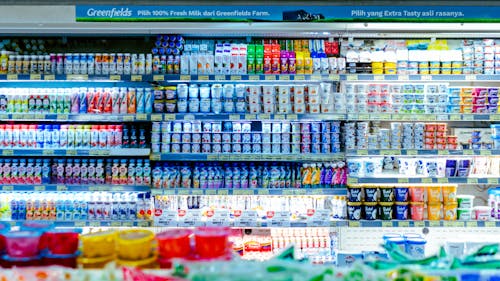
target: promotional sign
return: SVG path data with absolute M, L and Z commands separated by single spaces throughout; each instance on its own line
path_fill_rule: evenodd
M 144 6 L 76 5 L 76 21 L 83 21 L 241 21 L 293 21 L 297 22 L 304 21 L 377 21 L 390 20 L 423 21 L 430 20 L 453 21 L 477 21 L 500 20 L 500 6 L 367 6 L 244 6 L 240 5 L 228 6 Z

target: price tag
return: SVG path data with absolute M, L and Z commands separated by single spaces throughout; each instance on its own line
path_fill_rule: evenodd
M 5 149 L 2 151 L 2 155 L 6 156 L 10 156 L 14 155 L 14 151 L 11 149 Z
M 393 223 L 390 221 L 382 221 L 382 227 L 393 227 Z
M 450 114 L 449 116 L 449 120 L 452 121 L 460 121 L 461 119 L 461 115 L 457 114 Z
M 358 178 L 348 178 L 347 181 L 348 185 L 358 184 Z
M 11 185 L 3 185 L 2 187 L 2 191 L 13 191 L 14 189 L 15 188 Z
M 368 114 L 358 114 L 358 120 L 370 120 L 370 115 Z
M 137 120 L 143 121 L 147 120 L 147 115 L 145 114 L 137 114 L 136 117 Z M 133 115 L 132 117 L 131 115 L 132 119 L 131 121 L 133 121 Z
M 213 216 L 209 218 L 208 219 L 206 223 L 207 226 L 222 226 L 229 225 L 229 211 L 227 210 L 215 210 Z
M 425 222 L 423 221 L 414 221 L 414 227 L 425 227 Z
M 51 156 L 54 155 L 54 150 L 52 149 L 43 149 L 42 154 L 47 156 Z
M 217 161 L 219 159 L 219 155 L 215 154 L 209 154 L 211 155 L 207 155 L 207 161 Z
M 66 156 L 76 156 L 77 154 L 77 150 L 66 150 L 65 152 Z
M 267 195 L 271 194 L 269 192 L 269 190 L 265 189 L 258 189 L 257 194 L 260 195 Z
M 474 120 L 474 116 L 471 114 L 465 114 L 467 115 L 463 115 L 462 118 L 463 121 L 472 121 Z
M 385 80 L 385 79 L 384 75 L 373 75 L 373 80 L 377 81 L 381 81 Z
M 294 80 L 305 80 L 305 76 L 303 75 L 295 75 Z
M 55 80 L 55 75 L 44 75 L 44 80 Z
M 245 114 L 244 117 L 245 120 L 256 120 L 256 115 L 254 114 Z
M 184 115 L 184 120 L 188 120 L 189 121 L 195 120 L 195 115 L 193 114 L 188 114 Z
M 205 195 L 217 195 L 217 190 L 213 189 L 206 189 L 208 190 L 203 190 L 205 191 Z
M 358 150 L 357 151 L 357 155 L 364 156 L 368 155 L 368 150 L 362 149 Z
M 150 160 L 155 161 L 160 161 L 161 159 L 161 154 L 151 154 L 150 156 Z
M 285 120 L 286 118 L 286 116 L 282 114 L 277 114 L 273 116 L 274 118 L 272 119 L 277 120 Z
M 172 121 L 176 120 L 176 115 L 174 114 L 166 114 L 163 116 L 165 121 Z
M 116 192 L 122 192 L 126 189 L 122 186 L 113 186 L 112 188 L 111 186 L 111 191 Z
M 276 76 L 274 75 L 265 75 L 265 80 L 269 80 L 268 81 L 272 80 L 272 81 L 276 80 Z
M 432 183 L 432 178 L 422 178 L 421 181 L 423 183 L 428 183 L 426 184 L 431 183 Z
M 123 117 L 123 121 L 126 122 L 130 122 L 134 121 L 134 115 L 124 115 Z
M 179 195 L 189 195 L 191 194 L 190 190 L 186 189 L 181 189 L 183 190 L 178 190 L 177 193 Z
M 449 151 L 447 150 L 438 150 L 438 155 L 449 155 Z
M 409 80 L 409 75 L 398 75 L 398 80 L 401 81 L 409 81 L 410 79 Z
M 131 75 L 131 81 L 135 82 L 139 82 L 142 81 L 142 75 Z
M 75 223 L 74 221 L 74 226 L 77 227 L 84 227 L 86 226 L 86 222 L 82 221 L 76 221 Z
M 164 75 L 154 75 L 153 77 L 153 81 L 164 81 L 164 77 L 165 79 Z
M 258 216 L 257 211 L 253 210 L 242 210 L 240 216 L 236 217 L 235 215 L 235 218 L 234 222 L 235 226 L 245 227 L 249 227 L 256 226 Z
M 467 227 L 478 227 L 478 222 L 476 221 L 467 221 L 466 224 Z
M 132 227 L 133 225 L 133 223 L 129 221 L 124 221 L 126 222 L 122 222 L 122 226 L 125 227 Z
M 349 74 L 346 76 L 346 80 L 349 81 L 357 81 L 358 79 L 358 75 L 354 74 Z
M 406 150 L 406 155 L 413 155 L 411 156 L 415 155 L 419 155 L 418 154 L 417 150 L 416 150 L 410 149 L 412 150 Z
M 46 190 L 46 186 L 42 185 L 37 185 L 35 186 L 34 187 L 34 191 L 44 191 Z
M 420 80 L 425 81 L 432 81 L 433 79 L 434 78 L 430 75 L 421 75 Z
M 189 227 L 201 226 L 205 224 L 201 221 L 201 214 L 199 210 L 186 210 L 184 216 L 182 216 L 179 212 L 178 217 L 178 226 Z
M 287 120 L 298 120 L 298 115 L 296 114 L 287 114 L 286 117 Z
M 239 189 L 234 189 L 233 191 L 233 195 L 252 195 L 254 194 L 253 190 Z
M 228 190 L 217 190 L 217 194 L 220 195 L 228 195 L 228 193 L 229 195 Z
M 46 119 L 46 115 L 44 114 L 35 114 L 34 117 L 34 119 L 38 120 L 42 120 Z
M 398 178 L 398 183 L 409 183 L 409 179 L 407 178 Z
M 474 151 L 472 150 L 466 149 L 468 150 L 463 150 L 462 153 L 464 155 L 474 155 Z
M 214 80 L 220 81 L 222 80 L 226 80 L 226 76 L 224 75 L 215 75 Z
M 310 80 L 319 81 L 323 80 L 322 79 L 322 76 L 320 75 L 314 74 L 316 75 L 311 75 L 310 78 Z
M 255 81 L 256 81 L 260 80 L 260 76 L 256 75 L 249 75 L 248 78 L 248 80 Z
M 491 114 L 490 116 L 490 120 L 493 121 L 500 121 L 500 114 Z
M 429 221 L 429 227 L 439 227 L 441 226 L 441 222 L 439 221 Z
M 307 225 L 309 226 L 328 227 L 330 224 L 330 216 L 331 212 L 329 210 L 323 209 L 319 209 L 315 211 L 313 215 L 308 217 L 307 221 Z
M 409 227 L 410 225 L 409 221 L 399 221 L 398 223 L 398 227 Z
M 259 120 L 270 120 L 271 118 L 270 119 L 270 114 L 259 114 L 258 117 Z
M 68 120 L 68 114 L 57 114 L 57 120 Z
M 269 222 L 269 226 L 272 227 L 290 227 L 290 213 L 287 211 L 276 211 L 272 217 L 269 217 L 268 215 Z
M 328 75 L 328 79 L 331 81 L 340 81 L 340 75 L 336 74 L 330 74 L 332 75 Z
M 491 150 L 480 150 L 480 155 L 488 156 L 492 155 Z
M 477 76 L 472 74 L 468 74 L 470 75 L 465 75 L 465 80 L 468 81 L 475 81 L 477 80 Z
M 90 223 L 89 221 L 89 226 L 92 227 L 100 227 L 101 225 L 102 224 L 98 221 L 91 221 Z
M 163 115 L 161 114 L 152 114 L 151 117 L 151 121 L 163 121 Z
M 121 75 L 110 75 L 109 79 L 112 80 L 117 81 L 121 81 L 122 79 L 121 80 Z
M 488 178 L 487 181 L 488 184 L 497 184 L 499 183 L 498 178 Z
M 478 178 L 468 178 L 467 181 L 468 184 L 478 184 Z
M 66 78 L 68 80 L 81 80 L 85 81 L 88 80 L 88 75 L 67 75 Z
M 437 181 L 439 183 L 448 183 L 448 181 L 449 183 L 448 178 L 438 178 Z
M 120 227 L 121 226 L 121 222 L 117 221 L 112 221 L 110 225 L 112 227 Z
M 437 115 L 437 116 L 436 120 L 441 121 L 448 121 L 448 115 Z
M 209 76 L 207 75 L 199 75 L 198 78 L 198 80 L 205 81 L 209 80 Z
M 290 76 L 288 75 L 280 75 L 279 78 L 279 80 L 286 81 L 290 80 Z
M 241 119 L 239 114 L 230 114 L 229 116 L 229 120 L 239 120 Z
M 64 185 L 57 185 L 56 187 L 56 191 L 67 191 L 68 189 L 68 187 Z
M 149 227 L 151 225 L 150 222 L 151 221 L 139 221 L 138 223 L 137 221 L 137 226 L 140 227 Z
M 185 81 L 190 81 L 191 79 L 191 75 L 180 75 L 180 80 Z
M 8 74 L 7 76 L 7 80 L 18 80 L 18 75 L 16 74 Z
M 0 114 L 0 120 L 9 120 L 12 119 L 8 117 L 10 116 L 7 114 Z M 13 119 L 15 119 L 15 117 L 11 118 Z
M 349 221 L 348 224 L 349 227 L 360 227 L 360 222 L 358 221 Z
M 230 78 L 230 80 L 235 81 L 240 81 L 242 80 L 242 76 L 236 75 L 231 75 Z
M 30 80 L 41 80 L 41 74 L 31 74 L 30 76 Z
M 486 221 L 485 223 L 485 227 L 496 227 L 496 222 L 492 221 Z
M 282 195 L 290 196 L 291 195 L 295 195 L 295 194 L 294 190 L 291 189 L 287 189 L 282 191 Z

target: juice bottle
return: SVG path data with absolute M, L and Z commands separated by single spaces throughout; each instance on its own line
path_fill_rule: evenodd
M 35 184 L 41 184 L 42 182 L 42 160 L 40 159 L 36 159 L 35 164 L 33 168 L 32 183 Z
M 9 64 L 9 56 L 7 55 L 7 51 L 1 51 L 0 54 L 0 74 L 7 74 L 7 72 Z

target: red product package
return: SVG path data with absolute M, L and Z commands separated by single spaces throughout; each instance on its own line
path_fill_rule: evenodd
M 180 279 L 175 277 L 157 276 L 155 275 L 145 273 L 142 271 L 143 270 L 124 267 L 122 268 L 123 276 L 123 280 L 126 281 L 185 281 L 184 279 Z

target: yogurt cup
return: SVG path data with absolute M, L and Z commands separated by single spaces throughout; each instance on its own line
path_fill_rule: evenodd
M 377 203 L 368 203 L 368 202 L 364 204 L 364 219 L 369 220 L 374 220 L 378 219 L 378 207 Z
M 427 206 L 427 207 L 428 220 L 435 221 L 440 220 L 441 218 L 441 207 L 442 207 L 441 203 L 429 203 Z
M 473 201 L 475 197 L 476 196 L 470 195 L 457 195 L 458 208 L 461 209 L 469 209 L 469 210 L 473 208 Z
M 486 221 L 490 219 L 491 213 L 491 208 L 488 206 L 477 206 L 473 208 L 474 215 L 476 220 L 482 221 Z
M 420 221 L 424 219 L 424 203 L 422 202 L 411 202 L 410 205 L 410 215 L 412 220 L 415 220 Z
M 394 203 L 390 202 L 381 202 L 379 203 L 380 207 L 380 219 L 385 220 L 392 220 L 393 218 L 393 207 Z
M 395 216 L 397 220 L 407 220 L 408 218 L 408 210 L 409 206 L 408 203 L 396 202 L 395 212 Z
M 410 200 L 413 202 L 424 202 L 424 192 L 425 188 L 423 187 L 411 187 L 409 190 Z
M 443 219 L 449 221 L 453 221 L 457 219 L 457 204 L 456 202 L 454 203 L 447 203 L 443 205 Z
M 423 238 L 417 237 L 414 237 L 406 239 L 405 248 L 406 253 L 415 258 L 423 258 L 425 255 L 425 248 L 426 240 Z
M 396 187 L 394 188 L 395 200 L 397 202 L 407 202 L 409 197 L 409 188 L 407 187 Z
M 457 201 L 457 194 L 456 196 L 457 190 L 457 186 L 449 185 L 451 186 L 442 186 L 442 193 L 443 201 L 444 203 L 455 202 Z
M 360 220 L 361 218 L 361 203 L 355 202 L 349 202 L 347 203 L 348 209 L 348 219 L 351 220 Z
M 463 221 L 467 221 L 472 220 L 472 209 L 466 209 L 458 208 L 457 211 L 457 219 Z
M 364 187 L 364 201 L 367 202 L 377 202 L 378 200 L 378 188 L 376 187 Z
M 347 197 L 349 202 L 361 202 L 362 200 L 362 188 L 360 187 L 348 187 L 347 190 Z
M 392 187 L 380 187 L 380 202 L 393 202 L 394 200 L 394 192 Z

